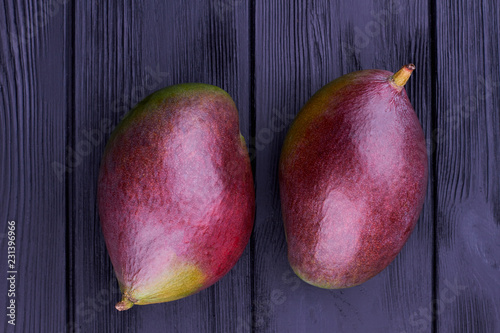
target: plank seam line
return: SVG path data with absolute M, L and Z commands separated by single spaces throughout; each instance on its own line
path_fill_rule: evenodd
M 437 4 L 436 0 L 429 0 L 429 24 L 430 46 L 430 60 L 431 100 L 431 131 L 430 138 L 431 142 L 430 161 L 432 174 L 431 179 L 433 201 L 432 212 L 432 232 L 433 236 L 432 251 L 432 287 L 431 300 L 437 299 L 438 291 L 438 249 L 437 230 L 438 204 L 437 200 L 438 190 L 437 179 L 438 181 L 437 156 L 438 147 L 436 142 L 432 142 L 434 139 L 433 134 L 438 125 L 437 104 L 437 90 L 438 86 L 437 77 L 438 62 L 437 37 Z M 431 332 L 437 333 L 438 329 L 438 313 L 432 313 Z
M 66 19 L 65 26 L 66 34 L 65 43 L 69 49 L 66 53 L 66 59 L 65 70 L 68 75 L 65 75 L 66 87 L 66 102 L 67 106 L 66 113 L 66 147 L 70 146 L 74 147 L 76 139 L 75 136 L 75 114 L 76 110 L 75 97 L 75 52 L 76 26 L 75 22 L 76 16 L 76 5 L 71 2 L 67 4 L 65 15 Z M 66 171 L 65 176 L 66 237 L 65 247 L 66 263 L 66 320 L 65 331 L 72 333 L 69 329 L 70 327 L 74 330 L 71 324 L 75 324 L 75 304 L 74 281 L 74 251 L 72 250 L 74 242 L 74 230 L 71 223 L 73 215 L 71 201 L 73 186 L 72 182 L 73 178 L 70 172 Z M 66 165 L 68 165 L 68 154 L 65 150 Z

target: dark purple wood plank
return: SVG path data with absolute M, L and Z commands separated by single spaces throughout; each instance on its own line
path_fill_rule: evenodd
M 360 286 L 344 290 L 329 291 L 310 286 L 299 280 L 290 269 L 287 259 L 285 238 L 280 210 L 277 175 L 279 154 L 286 131 L 291 119 L 316 90 L 333 79 L 351 71 L 360 69 L 377 68 L 395 71 L 408 62 L 414 62 L 418 67 L 406 88 L 429 139 L 431 121 L 429 47 L 428 4 L 424 2 L 407 5 L 391 1 L 367 1 L 362 4 L 336 1 L 273 1 L 269 2 L 256 2 L 255 25 L 256 33 L 255 76 L 257 171 L 257 218 L 255 230 L 255 290 L 253 327 L 259 332 L 414 332 L 416 328 L 412 315 L 421 306 L 430 305 L 432 295 L 432 257 L 433 243 L 432 192 L 430 188 L 421 218 L 412 236 L 395 261 L 379 275 Z M 429 320 L 425 331 L 430 331 L 431 325 Z
M 0 13 L 0 139 L 1 145 L 0 174 L 0 251 L 1 255 L 0 266 L 0 332 L 56 332 L 64 328 L 66 319 L 65 260 L 65 180 L 60 171 L 65 162 L 66 114 L 66 91 L 65 87 L 67 63 L 65 6 L 56 3 L 50 8 L 41 5 L 36 1 L 8 1 L 2 2 Z M 15 221 L 15 256 L 14 267 L 8 267 L 8 221 Z M 15 327 L 7 322 L 14 318 L 6 316 L 12 311 L 6 309 L 11 300 L 15 300 Z M 14 275 L 15 284 L 7 283 L 7 277 Z
M 235 2 L 215 1 L 202 3 L 194 1 L 174 2 L 157 1 L 146 5 L 136 1 L 114 4 L 91 1 L 76 4 L 75 59 L 76 107 L 75 112 L 75 146 L 89 140 L 87 132 L 92 131 L 100 134 L 72 174 L 72 197 L 74 216 L 74 318 L 77 326 L 84 332 L 157 332 L 164 331 L 187 332 L 235 332 L 240 322 L 249 322 L 251 300 L 250 261 L 248 249 L 231 272 L 214 286 L 195 295 L 174 302 L 136 307 L 120 314 L 113 306 L 119 299 L 116 280 L 105 247 L 100 228 L 95 197 L 98 169 L 104 146 L 110 131 L 133 105 L 153 91 L 172 84 L 187 82 L 201 82 L 214 84 L 228 91 L 235 101 L 240 112 L 241 132 L 248 138 L 250 125 L 249 108 L 250 77 L 249 72 L 248 1 Z
M 436 80 L 437 102 L 437 126 L 435 135 L 437 158 L 437 254 L 437 292 L 432 314 L 437 315 L 437 332 L 498 332 L 500 328 L 500 188 L 500 120 L 499 113 L 500 91 L 499 31 L 500 19 L 500 4 L 496 1 L 437 1 L 437 76 Z

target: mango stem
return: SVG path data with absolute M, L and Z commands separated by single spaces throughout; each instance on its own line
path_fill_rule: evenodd
M 134 304 L 126 293 L 124 293 L 122 297 L 122 300 L 115 305 L 115 308 L 120 311 L 124 311 L 130 309 Z
M 397 72 L 390 77 L 390 82 L 398 88 L 400 88 L 400 89 L 405 85 L 412 73 L 415 68 L 415 65 L 410 63 L 410 64 L 405 65 Z

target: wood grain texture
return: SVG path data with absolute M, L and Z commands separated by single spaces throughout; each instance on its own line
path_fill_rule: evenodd
M 437 316 L 436 332 L 498 332 L 500 328 L 500 196 L 500 178 L 498 166 L 500 161 L 500 127 L 499 108 L 500 90 L 499 33 L 500 5 L 493 1 L 445 1 L 437 3 L 437 77 L 436 82 L 437 98 L 436 159 L 437 187 L 437 282 L 438 290 L 434 312 Z
M 413 332 L 416 328 L 412 320 L 413 311 L 417 311 L 419 305 L 430 305 L 432 294 L 432 251 L 433 227 L 432 192 L 429 188 L 425 209 L 414 233 L 395 261 L 383 272 L 363 285 L 345 290 L 327 291 L 303 283 L 292 273 L 287 261 L 286 246 L 281 216 L 277 177 L 278 160 L 283 139 L 291 118 L 320 87 L 337 77 L 355 70 L 373 68 L 396 70 L 408 62 L 415 62 L 418 68 L 406 89 L 429 138 L 431 121 L 430 88 L 428 3 L 404 4 L 399 2 L 377 1 L 365 1 L 363 6 L 331 1 L 256 2 L 256 67 L 256 129 L 257 163 L 257 218 L 255 232 L 255 330 L 259 332 L 285 331 L 294 332 L 405 332 Z M 284 119 L 285 128 L 269 128 L 277 119 Z M 429 320 L 426 331 L 432 327 Z
M 64 327 L 66 310 L 65 249 L 65 186 L 64 177 L 60 178 L 59 168 L 65 164 L 66 89 L 65 84 L 67 47 L 65 40 L 65 8 L 58 6 L 49 9 L 33 1 L 5 1 L 0 12 L 0 136 L 1 148 L 0 171 L 0 222 L 1 226 L 0 295 L 1 314 L 0 319 L 0 332 L 56 332 Z M 16 221 L 15 268 L 7 267 L 7 221 Z M 8 324 L 7 309 L 11 299 L 16 299 L 15 326 Z M 7 297 L 11 286 L 7 284 L 7 271 L 15 271 L 15 298 Z
M 73 229 L 74 240 L 74 300 L 71 305 L 75 324 L 82 332 L 209 332 L 220 331 L 235 332 L 239 323 L 249 322 L 251 298 L 250 261 L 248 248 L 232 271 L 214 286 L 190 297 L 169 303 L 135 307 L 120 314 L 113 306 L 119 299 L 116 280 L 109 261 L 99 223 L 96 202 L 96 187 L 99 163 L 110 131 L 133 105 L 153 91 L 172 84 L 187 82 L 202 82 L 216 85 L 228 91 L 235 101 L 240 112 L 240 124 L 243 135 L 248 138 L 250 125 L 249 108 L 248 3 L 243 1 L 235 3 L 215 1 L 202 4 L 192 1 L 174 3 L 158 1 L 146 5 L 130 1 L 118 5 L 98 2 L 78 3 L 75 13 L 75 146 L 89 140 L 88 132 L 103 133 L 72 174 Z
M 9 325 L 4 311 L 0 313 L 0 332 L 421 332 L 500 332 L 500 170 L 500 6 L 497 1 L 442 1 L 368 0 L 351 3 L 339 0 L 273 1 L 236 0 L 184 1 L 57 1 L 5 0 L 0 11 L 0 267 L 0 307 L 7 307 L 7 221 L 15 219 L 17 240 L 16 327 Z M 248 142 L 256 180 L 257 207 L 255 228 L 250 244 L 236 266 L 217 284 L 195 295 L 174 302 L 136 307 L 122 313 L 113 309 L 120 296 L 100 228 L 96 202 L 97 171 L 109 133 L 133 105 L 158 88 L 182 82 L 213 83 L 229 92 L 239 109 L 241 130 Z M 418 67 L 405 88 L 427 135 L 429 157 L 429 185 L 425 205 L 416 229 L 394 262 L 378 276 L 358 287 L 333 291 L 312 287 L 299 280 L 288 265 L 278 189 L 278 160 L 284 136 L 295 114 L 319 87 L 342 75 L 359 69 L 378 68 L 394 71 L 410 61 Z

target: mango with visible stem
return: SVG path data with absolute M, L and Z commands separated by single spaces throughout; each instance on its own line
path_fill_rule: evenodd
M 141 305 L 172 301 L 195 293 L 213 284 L 225 275 L 236 263 L 248 242 L 253 226 L 255 200 L 253 180 L 249 157 L 244 140 L 239 131 L 239 119 L 236 107 L 230 96 L 220 88 L 205 84 L 188 83 L 171 86 L 150 95 L 129 112 L 111 135 L 102 159 L 98 184 L 98 204 L 104 238 L 123 296 L 122 300 L 115 306 L 119 310 L 127 310 L 135 304 Z
M 305 105 L 296 117 L 285 139 L 280 159 L 279 179 L 282 210 L 288 246 L 288 258 L 293 269 L 300 278 L 313 285 L 327 289 L 345 288 L 361 284 L 379 273 L 397 256 L 415 226 L 424 202 L 427 183 L 427 155 L 424 133 L 405 91 L 404 86 L 415 67 L 410 63 L 396 73 L 380 70 L 363 70 L 344 75 L 321 88 Z

